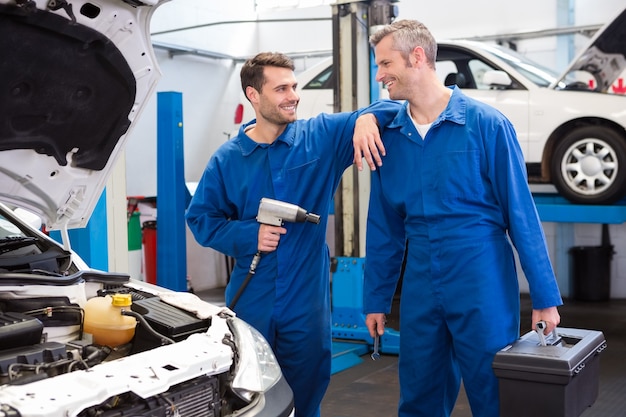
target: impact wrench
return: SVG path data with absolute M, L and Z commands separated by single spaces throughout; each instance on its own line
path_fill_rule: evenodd
M 267 198 L 262 198 L 260 202 L 256 219 L 258 223 L 275 226 L 282 226 L 284 222 L 296 222 L 294 223 L 309 222 L 319 224 L 320 220 L 320 216 L 316 214 L 310 213 L 296 205 L 280 201 Z M 255 273 L 256 269 L 261 257 L 261 251 L 257 251 L 251 263 L 247 276 L 236 294 L 230 304 L 229 309 L 233 309 L 245 289 L 248 285 L 252 277 Z

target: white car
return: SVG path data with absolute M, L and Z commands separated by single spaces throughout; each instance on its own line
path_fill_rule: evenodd
M 71 249 L 67 228 L 85 226 L 104 187 L 109 172 L 160 76 L 149 37 L 149 20 L 161 0 L 102 0 L 96 1 L 0 0 L 0 77 L 2 118 L 0 122 L 0 415 L 28 417 L 118 416 L 285 417 L 294 415 L 292 393 L 265 338 L 227 308 L 210 304 L 190 293 L 176 292 L 132 279 L 127 275 L 90 269 Z M 34 217 L 49 229 L 61 230 L 64 239 L 61 245 L 31 224 Z
M 442 41 L 438 43 L 437 72 L 446 85 L 457 84 L 467 95 L 490 104 L 506 115 L 514 124 L 527 165 L 530 182 L 553 183 L 560 194 L 572 202 L 582 204 L 611 204 L 626 197 L 626 88 L 623 83 L 626 66 L 626 9 L 597 33 L 586 48 L 562 75 L 538 65 L 510 49 L 485 43 L 468 41 Z M 323 112 L 333 112 L 334 66 L 329 58 L 317 66 L 298 75 L 300 99 L 298 117 L 307 118 Z M 254 118 L 253 108 L 244 99 L 241 121 L 246 122 Z

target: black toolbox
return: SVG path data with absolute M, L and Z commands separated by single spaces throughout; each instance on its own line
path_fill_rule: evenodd
M 492 366 L 495 374 L 498 378 L 500 393 L 500 417 L 577 417 L 596 401 L 599 389 L 599 355 L 606 347 L 606 341 L 601 331 L 566 328 L 558 328 L 545 340 L 535 331 L 530 331 L 511 345 L 504 348 L 496 354 Z

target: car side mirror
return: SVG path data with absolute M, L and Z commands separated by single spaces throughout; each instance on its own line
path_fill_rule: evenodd
M 507 72 L 496 70 L 492 70 L 490 71 L 486 71 L 483 75 L 482 84 L 488 86 L 493 89 L 504 89 L 508 88 L 512 85 L 512 81 L 510 77 Z

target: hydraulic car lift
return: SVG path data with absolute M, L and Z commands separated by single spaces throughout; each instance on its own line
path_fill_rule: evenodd
M 365 324 L 365 316 L 363 312 L 363 282 L 364 258 L 338 257 L 333 267 L 331 301 L 332 299 L 332 327 L 333 347 L 332 374 L 364 361 L 360 357 L 371 350 L 374 342 Z M 399 331 L 387 327 L 384 334 L 380 337 L 379 352 L 389 354 L 399 354 Z
M 533 195 L 538 212 L 542 222 L 573 223 L 589 223 L 612 224 L 620 224 L 626 222 L 626 198 L 612 205 L 579 205 L 571 203 L 564 198 L 556 194 L 542 193 L 534 193 Z

